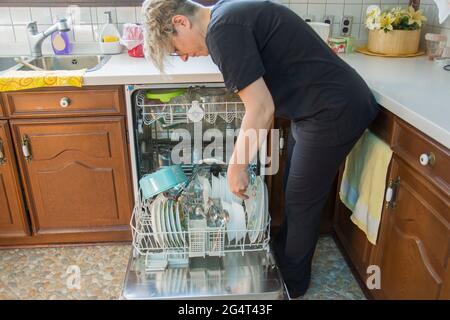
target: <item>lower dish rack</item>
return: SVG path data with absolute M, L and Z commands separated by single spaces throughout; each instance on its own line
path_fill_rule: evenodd
M 249 187 L 249 199 L 244 201 L 233 195 L 228 189 L 225 175 L 219 174 L 218 176 L 200 177 L 192 181 L 184 192 L 176 199 L 162 193 L 151 199 L 144 199 L 140 191 L 133 212 L 131 222 L 133 241 L 133 256 L 145 256 L 145 270 L 149 272 L 163 270 L 170 266 L 179 266 L 188 265 L 190 258 L 204 258 L 208 256 L 221 257 L 230 252 L 237 252 L 243 255 L 250 251 L 269 251 L 270 229 L 270 216 L 268 210 L 268 198 L 267 187 L 261 176 L 256 177 Z

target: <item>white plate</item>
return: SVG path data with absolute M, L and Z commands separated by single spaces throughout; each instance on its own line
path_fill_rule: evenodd
M 261 230 L 262 228 L 259 238 L 260 243 L 264 238 L 265 232 L 265 228 L 267 223 L 269 219 L 269 204 L 268 202 L 269 198 L 267 185 L 264 182 L 264 213 L 262 216 L 263 219 L 261 225 Z
M 233 201 L 232 203 L 233 213 L 233 228 L 236 233 L 236 242 L 240 242 L 246 235 L 246 224 L 245 213 L 244 209 L 242 205 L 238 203 Z
M 184 236 L 184 231 L 181 224 L 181 219 L 182 221 L 181 215 L 182 213 L 180 209 L 180 205 L 177 201 L 176 208 L 175 216 L 176 224 L 176 229 L 178 233 L 177 233 L 180 245 L 184 246 L 186 244 Z
M 178 246 L 176 239 L 176 237 L 174 225 L 173 208 L 173 202 L 172 200 L 168 200 L 167 204 L 166 213 L 166 229 L 168 233 L 168 238 L 172 246 Z
M 159 196 L 154 200 L 153 205 L 153 209 L 151 219 L 154 233 L 154 237 L 157 243 L 162 247 L 163 245 L 163 241 L 160 232 L 161 232 L 160 225 L 160 213 L 161 197 Z
M 169 236 L 167 233 L 167 225 L 166 221 L 167 217 L 167 208 L 168 202 L 169 202 L 167 198 L 164 198 L 161 210 L 161 227 L 162 237 L 164 241 L 164 246 L 166 247 L 170 247 L 170 243 Z
M 254 243 L 257 239 L 259 235 L 259 229 L 261 221 L 261 216 L 260 218 L 261 210 L 261 202 L 263 194 L 261 180 L 257 178 L 255 183 L 256 185 L 256 194 L 245 201 L 246 206 L 247 218 L 247 226 L 249 234 L 250 243 Z

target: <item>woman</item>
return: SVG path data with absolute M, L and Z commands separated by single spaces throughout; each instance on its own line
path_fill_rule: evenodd
M 242 198 L 246 198 L 245 192 L 248 185 L 247 165 L 254 157 L 263 141 L 252 144 L 247 148 L 244 133 L 248 130 L 270 129 L 274 115 L 291 120 L 291 136 L 288 146 L 289 154 L 285 180 L 285 204 L 282 230 L 273 245 L 290 297 L 299 297 L 305 293 L 310 283 L 311 263 L 319 235 L 320 215 L 339 167 L 358 139 L 377 114 L 378 106 L 366 83 L 354 70 L 336 55 L 308 24 L 285 6 L 270 1 L 248 0 L 222 0 L 212 7 L 205 7 L 188 0 L 147 0 L 143 6 L 146 36 L 145 53 L 161 71 L 164 67 L 164 58 L 169 55 L 178 55 L 184 62 L 193 57 L 209 55 L 222 72 L 226 87 L 239 95 L 245 106 L 245 114 L 228 169 L 228 183 L 232 192 Z

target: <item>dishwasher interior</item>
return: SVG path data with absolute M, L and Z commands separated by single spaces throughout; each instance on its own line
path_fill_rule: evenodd
M 137 86 L 128 91 L 133 120 L 133 142 L 137 180 L 163 167 L 178 164 L 190 181 L 176 198 L 166 193 L 161 193 L 154 197 L 147 199 L 138 191 L 131 221 L 133 248 L 122 290 L 122 299 L 281 299 L 285 297 L 282 277 L 269 248 L 270 232 L 270 215 L 268 211 L 268 191 L 257 160 L 248 167 L 250 181 L 249 200 L 243 201 L 229 191 L 226 181 L 227 166 L 244 114 L 244 105 L 237 95 L 229 93 L 222 84 L 206 84 L 194 86 Z

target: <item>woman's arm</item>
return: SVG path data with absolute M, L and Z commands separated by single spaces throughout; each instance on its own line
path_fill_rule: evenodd
M 261 146 L 266 139 L 266 135 L 272 124 L 275 110 L 273 99 L 262 77 L 261 77 L 238 93 L 245 106 L 245 114 L 242 121 L 240 130 L 228 168 L 228 181 L 231 192 L 244 199 L 248 197 L 244 194 L 248 185 L 248 175 L 246 170 L 250 162 L 253 160 Z

